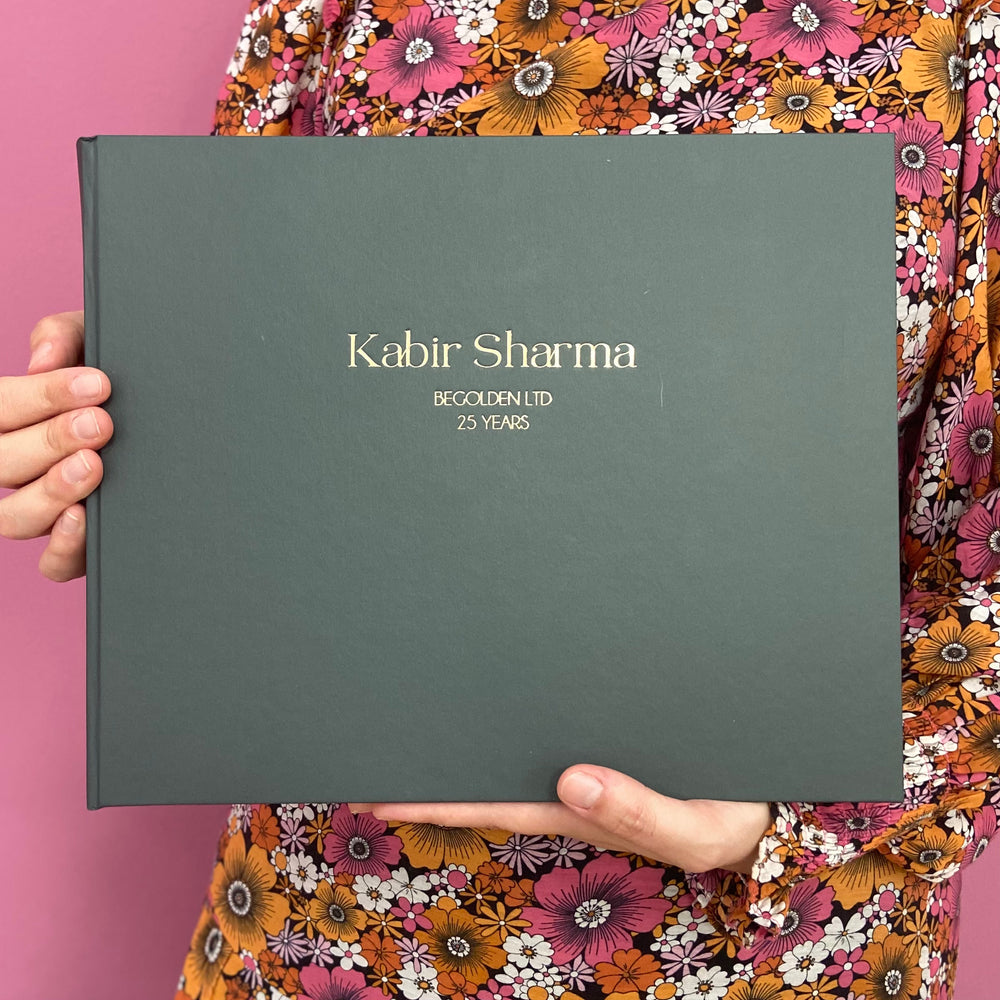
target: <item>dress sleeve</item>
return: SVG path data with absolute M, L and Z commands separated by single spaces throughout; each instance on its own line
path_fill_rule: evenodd
M 782 930 L 793 885 L 809 877 L 824 880 L 847 906 L 861 905 L 883 885 L 904 875 L 940 883 L 979 858 L 997 829 L 1000 800 L 1000 472 L 998 357 L 1000 353 L 1000 172 L 997 131 L 1000 126 L 1000 0 L 973 4 L 956 13 L 958 53 L 943 53 L 952 82 L 964 71 L 964 94 L 950 131 L 945 121 L 940 201 L 921 192 L 920 200 L 899 199 L 897 215 L 898 304 L 904 801 L 896 803 L 776 803 L 750 875 L 719 869 L 687 876 L 713 924 L 747 946 Z M 927 121 L 946 118 L 948 96 L 923 100 Z M 914 282 L 911 276 L 933 262 L 941 272 Z M 912 65 L 926 70 L 923 54 L 916 48 Z
M 322 82 L 331 51 L 330 43 L 341 17 L 340 0 L 252 0 L 245 16 L 241 33 L 228 67 L 216 104 L 211 135 L 322 135 Z

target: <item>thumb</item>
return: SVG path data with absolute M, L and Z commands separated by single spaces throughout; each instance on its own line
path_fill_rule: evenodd
M 37 323 L 30 336 L 31 355 L 27 368 L 27 375 L 82 365 L 84 349 L 84 315 L 82 309 L 46 316 Z
M 557 784 L 557 793 L 562 801 L 576 813 L 622 846 L 618 848 L 676 866 L 685 871 L 700 872 L 720 866 L 729 852 L 723 838 L 726 832 L 719 823 L 707 822 L 706 800 L 691 802 L 662 795 L 622 772 L 592 764 L 574 766 L 562 774 Z M 744 805 L 740 803 L 717 803 L 721 806 Z M 741 857 L 746 850 L 737 850 L 733 857 Z

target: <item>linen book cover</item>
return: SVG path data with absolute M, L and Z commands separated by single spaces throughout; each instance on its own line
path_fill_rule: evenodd
M 85 260 L 85 363 L 109 374 L 114 437 L 102 450 L 104 481 L 87 499 L 88 806 L 242 801 L 553 800 L 562 769 L 583 761 L 613 767 L 670 796 L 752 800 L 898 800 L 902 794 L 895 334 L 894 135 L 630 136 L 314 138 L 239 143 L 212 137 L 95 137 L 78 142 Z M 599 177 L 606 196 L 582 198 Z

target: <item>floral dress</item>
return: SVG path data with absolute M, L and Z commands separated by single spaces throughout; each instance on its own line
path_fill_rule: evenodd
M 688 873 L 646 857 L 612 852 L 570 838 L 381 820 L 340 803 L 237 804 L 220 836 L 214 871 L 182 971 L 177 1000 L 449 998 L 456 1000 L 670 1000 L 944 1000 L 953 996 L 961 880 L 996 832 L 1000 805 L 1000 452 L 997 446 L 997 361 L 1000 350 L 1000 0 L 645 0 L 253 0 L 218 98 L 213 133 L 222 136 L 670 135 L 683 133 L 894 132 L 896 157 L 897 329 L 898 393 L 904 801 L 880 803 L 776 803 L 750 876 L 724 870 Z

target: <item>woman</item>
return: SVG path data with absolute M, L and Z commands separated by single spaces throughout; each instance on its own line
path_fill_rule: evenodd
M 1000 172 L 998 157 L 1000 5 L 826 0 L 650 0 L 358 1 L 352 5 L 284 0 L 251 5 L 216 107 L 215 135 L 464 135 L 737 132 L 890 131 L 896 135 L 899 422 L 905 800 L 898 803 L 683 803 L 660 796 L 619 773 L 591 765 L 573 767 L 559 779 L 559 804 L 250 804 L 233 806 L 183 972 L 177 997 L 419 998 L 704 997 L 719 1000 L 912 1000 L 953 996 L 960 878 L 995 833 L 1000 802 L 1000 588 L 992 588 L 1000 562 L 1000 461 L 996 458 L 996 359 L 1000 350 Z M 52 533 L 39 568 L 54 580 L 83 573 L 83 505 L 102 475 L 98 450 L 112 435 L 104 374 L 94 394 L 76 400 L 67 389 L 81 359 L 82 314 L 46 317 L 32 333 L 30 375 L 6 381 L 4 411 L 22 433 L 8 446 L 7 483 L 22 487 L 0 502 L 0 528 L 12 538 Z M 595 799 L 577 798 L 571 778 L 581 774 L 600 779 Z M 96 436 L 72 438 L 71 417 L 95 418 Z M 81 478 L 63 477 L 76 456 L 86 459 Z M 795 282 L 777 274 L 772 295 L 787 294 Z

